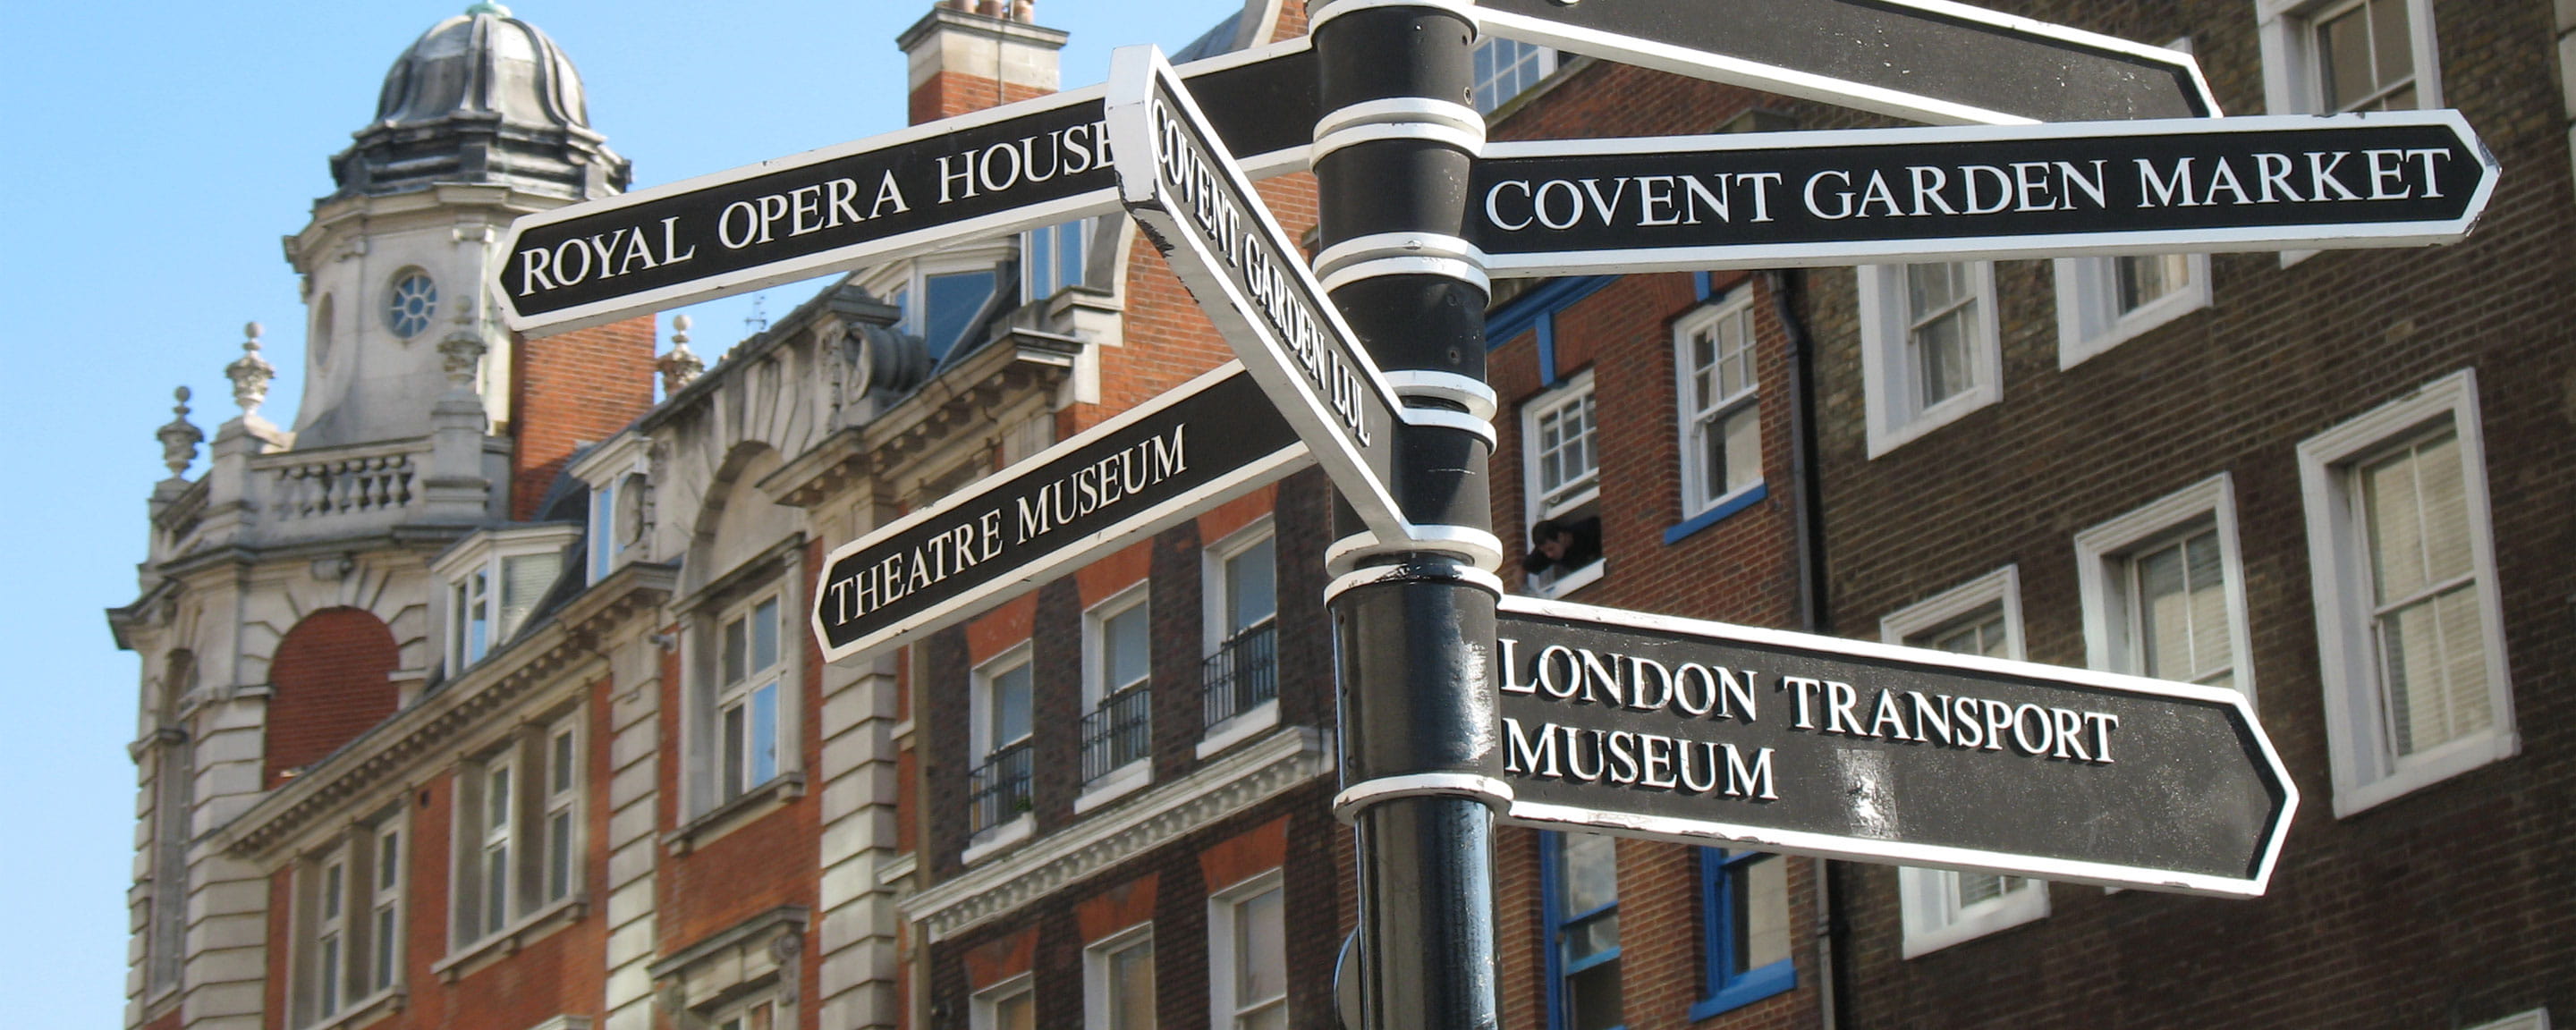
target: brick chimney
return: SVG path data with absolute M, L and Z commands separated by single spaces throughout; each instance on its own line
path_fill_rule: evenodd
M 1060 55 L 1068 33 L 1032 24 L 1034 0 L 940 0 L 928 14 L 898 37 L 898 45 L 908 56 L 909 119 L 914 125 L 1055 92 L 1060 88 Z

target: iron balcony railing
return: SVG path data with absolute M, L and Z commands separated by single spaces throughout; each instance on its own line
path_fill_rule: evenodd
M 1222 644 L 1217 652 L 1202 662 L 1204 727 L 1213 727 L 1277 697 L 1276 622 L 1271 621 L 1246 629 Z
M 1150 691 L 1141 683 L 1106 697 L 1095 710 L 1084 717 L 1082 724 L 1083 741 L 1082 774 L 1086 782 L 1097 779 L 1129 763 L 1146 757 L 1150 748 Z
M 990 753 L 986 762 L 970 771 L 970 805 L 972 816 L 971 832 L 978 832 L 1011 820 L 1031 808 L 1032 756 L 1031 741 L 1024 739 Z

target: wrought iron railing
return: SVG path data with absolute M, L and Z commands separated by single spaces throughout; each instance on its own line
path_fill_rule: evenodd
M 970 771 L 970 806 L 972 817 L 971 831 L 978 832 L 1011 820 L 1031 808 L 1032 754 L 1031 742 L 1025 739 L 990 753 L 986 762 Z
M 1146 757 L 1150 750 L 1150 690 L 1142 683 L 1110 695 L 1082 719 L 1082 774 L 1086 782 L 1096 779 L 1129 763 Z
M 1270 621 L 1244 630 L 1222 644 L 1217 652 L 1202 662 L 1204 727 L 1213 727 L 1277 697 L 1276 621 Z

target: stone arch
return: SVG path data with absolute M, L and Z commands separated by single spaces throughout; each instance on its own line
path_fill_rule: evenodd
M 783 464 L 776 450 L 761 442 L 743 442 L 732 448 L 706 487 L 695 521 L 682 573 L 681 590 L 691 594 L 770 549 L 800 529 L 800 514 L 796 509 L 774 503 L 756 485 Z
M 390 627 L 374 614 L 351 606 L 317 610 L 296 623 L 278 644 L 270 668 L 271 689 L 265 728 L 264 786 L 274 788 L 294 772 L 315 763 L 396 712 L 398 695 L 390 676 L 399 666 L 399 648 Z

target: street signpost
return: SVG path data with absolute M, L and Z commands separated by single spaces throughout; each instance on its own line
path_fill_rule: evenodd
M 2499 167 L 2457 111 L 2431 110 L 2323 117 L 2264 117 L 2124 123 L 1946 127 L 1493 144 L 1474 169 L 1467 235 L 1496 275 L 1532 276 L 2134 253 L 2418 246 L 2454 242 L 2467 234 L 2494 191 Z
M 1037 98 L 832 147 L 523 218 L 514 223 L 494 284 L 509 327 L 525 334 L 558 332 L 929 251 L 948 244 L 1107 213 L 1119 208 L 1102 117 L 1101 86 Z M 1181 72 L 1214 106 L 1218 133 L 1251 158 L 1252 175 L 1303 169 L 1315 104 L 1315 64 L 1309 43 L 1302 38 L 1192 63 Z
M 1502 600 L 1493 666 L 1511 821 L 1703 843 L 1718 839 L 1770 850 L 2212 895 L 2263 894 L 2297 804 L 2297 791 L 2243 696 L 2236 690 L 1523 598 Z
M 2013 123 L 2211 117 L 2221 113 L 2195 61 L 2184 53 L 1941 0 L 1477 0 L 1473 14 L 1487 33 L 1631 64 L 1930 123 Z
M 812 625 L 826 661 L 837 661 L 961 621 L 1144 536 L 1160 531 L 1241 492 L 1281 478 L 1306 465 L 1306 448 L 1238 364 L 1228 364 L 832 552 L 818 581 Z
M 1217 134 L 1180 78 L 1153 47 L 1130 47 L 1114 51 L 1106 117 L 1121 198 L 1158 244 L 1173 269 L 1352 505 L 1382 540 L 1405 540 L 1416 535 L 1393 496 L 1396 423 L 1406 417 L 1398 399 Z

